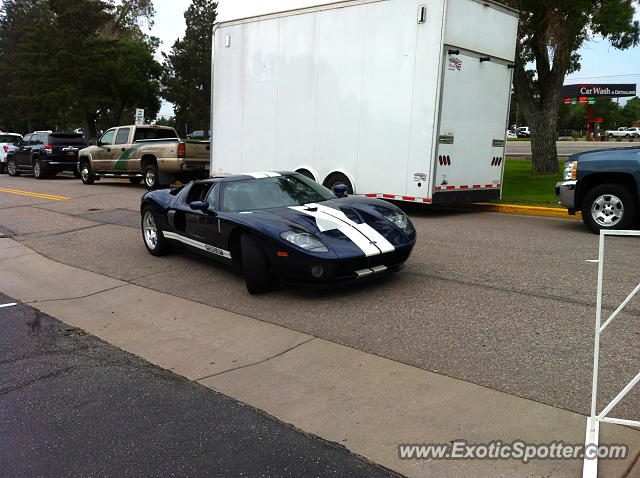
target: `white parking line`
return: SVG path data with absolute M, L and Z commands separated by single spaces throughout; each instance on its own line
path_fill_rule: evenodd
M 16 303 L 10 303 L 6 304 L 0 305 L 0 308 L 15 306 L 19 305 Z

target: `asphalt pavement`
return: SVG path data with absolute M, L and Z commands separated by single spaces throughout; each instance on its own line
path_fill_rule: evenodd
M 249 296 L 242 279 L 224 268 L 198 257 L 179 253 L 159 258 L 151 257 L 144 248 L 139 229 L 139 200 L 146 189 L 118 181 L 104 181 L 88 187 L 73 178 L 36 181 L 29 177 L 12 178 L 0 175 L 0 188 L 28 191 L 73 198 L 68 200 L 53 200 L 1 192 L 0 225 L 10 236 L 51 259 L 162 292 L 255 318 L 431 371 L 576 412 L 588 414 L 590 398 L 596 275 L 596 266 L 585 261 L 596 257 L 598 236 L 588 233 L 580 220 L 497 214 L 404 205 L 418 231 L 418 244 L 402 273 L 362 286 L 323 291 L 308 291 L 284 288 L 263 296 Z M 612 398 L 636 373 L 640 359 L 635 322 L 640 307 L 635 302 L 607 331 L 601 379 L 602 398 Z M 637 284 L 640 257 L 635 250 L 636 239 L 611 239 L 608 252 L 605 306 L 611 312 Z M 617 408 L 620 416 L 633 418 L 640 407 L 640 390 L 634 390 Z
M 369 463 L 347 451 L 343 446 L 305 434 L 258 411 L 124 352 L 76 328 L 64 324 L 25 305 L 0 309 L 0 476 L 16 478 L 154 477 L 393 477 L 398 475 Z M 0 295 L 0 305 L 14 301 Z

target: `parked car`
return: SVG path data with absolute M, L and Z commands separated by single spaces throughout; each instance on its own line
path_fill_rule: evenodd
M 508 139 L 517 139 L 518 137 L 518 136 L 515 130 L 508 130 L 506 133 L 507 140 Z
M 640 134 L 636 128 L 619 127 L 617 130 L 607 130 L 606 133 L 609 137 L 616 137 L 635 138 L 640 136 Z
M 83 135 L 67 132 L 46 132 L 36 132 L 26 135 L 14 151 L 8 154 L 7 161 L 7 169 L 10 176 L 17 176 L 24 172 L 33 173 L 35 178 L 42 179 L 53 176 L 57 173 L 63 171 L 73 172 L 77 176 L 76 166 L 79 150 L 87 146 Z
M 398 207 L 382 200 L 356 196 L 344 197 L 346 186 L 337 186 L 335 193 L 299 173 L 273 173 L 269 172 L 221 177 L 194 182 L 173 190 L 166 189 L 149 192 L 143 196 L 141 206 L 143 241 L 150 254 L 160 256 L 174 246 L 180 246 L 233 267 L 244 274 L 249 293 L 265 292 L 281 280 L 312 284 L 329 284 L 361 279 L 399 270 L 408 258 L 416 241 L 416 233 L 410 220 Z
M 187 139 L 209 139 L 210 135 L 204 131 L 202 130 L 197 130 L 192 132 L 187 135 Z
M 77 166 L 84 184 L 93 184 L 95 180 L 104 177 L 114 177 L 125 178 L 137 185 L 143 180 L 146 187 L 151 189 L 170 184 L 175 180 L 186 181 L 205 178 L 209 175 L 210 146 L 208 142 L 192 143 L 180 141 L 177 132 L 173 128 L 161 126 L 122 126 L 109 129 L 101 136 L 96 145 L 88 147 L 80 151 Z
M 603 229 L 632 229 L 638 221 L 640 173 L 640 147 L 630 147 L 628 148 L 615 148 L 581 153 L 570 156 L 565 163 L 564 181 L 556 183 L 556 193 L 559 204 L 568 209 L 569 215 L 581 210 L 583 220 L 586 226 L 596 233 Z
M 527 138 L 531 137 L 531 133 L 529 127 L 527 126 L 523 126 L 525 127 L 518 127 L 516 130 L 516 134 L 517 134 L 519 138 Z
M 8 153 L 13 152 L 22 139 L 22 135 L 17 133 L 10 133 L 0 132 L 0 173 L 6 172 L 6 162 Z

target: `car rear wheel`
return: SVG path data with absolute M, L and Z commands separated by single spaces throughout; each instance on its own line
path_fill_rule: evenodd
M 35 159 L 33 162 L 33 174 L 34 178 L 39 179 L 43 179 L 47 176 L 46 175 L 45 171 L 39 159 Z
M 343 185 L 347 187 L 347 194 L 352 195 L 354 191 L 352 185 L 350 181 L 344 174 L 340 173 L 333 173 L 324 181 L 324 186 L 331 190 L 337 186 Z
M 16 163 L 14 159 L 8 159 L 7 164 L 7 171 L 9 175 L 13 177 L 18 176 L 22 173 L 18 171 Z
M 144 174 L 144 179 L 145 185 L 149 190 L 156 189 L 160 186 L 159 181 L 159 175 L 157 166 L 155 164 L 151 164 L 146 167 Z
M 167 241 L 164 236 L 161 229 L 158 226 L 154 213 L 150 207 L 146 207 L 143 212 L 141 223 L 143 237 L 145 245 L 149 253 L 155 256 L 162 256 L 168 251 L 169 247 Z
M 613 183 L 607 183 L 597 186 L 589 191 L 585 197 L 582 206 L 582 214 L 583 220 L 589 229 L 598 234 L 600 230 L 629 229 L 635 224 L 637 217 L 637 212 L 638 208 L 636 199 L 627 187 Z
M 83 184 L 89 185 L 94 184 L 95 180 L 92 168 L 89 162 L 85 160 L 81 163 L 80 168 L 80 174 Z
M 241 252 L 243 272 L 247 289 L 249 293 L 254 294 L 265 293 L 273 288 L 273 278 L 269 270 L 269 265 L 265 254 L 256 237 L 249 234 L 242 234 L 241 238 Z

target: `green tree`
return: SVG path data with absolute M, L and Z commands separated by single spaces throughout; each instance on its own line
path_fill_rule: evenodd
M 184 37 L 175 42 L 169 54 L 163 54 L 164 58 L 162 81 L 163 86 L 162 95 L 168 101 L 174 104 L 175 117 L 180 131 L 187 130 L 210 130 L 211 64 L 212 29 L 216 18 L 217 3 L 211 0 L 193 0 L 184 15 L 186 22 L 186 29 Z
M 625 49 L 638 44 L 640 28 L 637 21 L 633 20 L 635 0 L 507 0 L 508 4 L 520 10 L 520 16 L 514 78 L 514 89 L 532 132 L 532 160 L 533 172 L 537 174 L 552 174 L 558 172 L 557 151 L 555 142 L 558 123 L 558 110 L 561 103 L 560 93 L 566 74 L 578 70 L 580 58 L 577 51 L 585 41 L 595 36 L 600 36 L 609 41 L 615 48 Z M 536 65 L 534 70 L 528 69 L 529 65 Z
M 0 27 L 9 26 L 0 33 L 0 71 L 7 67 L 6 74 L 11 85 L 6 102 L 21 112 L 27 130 L 38 128 L 67 128 L 81 123 L 88 137 L 94 137 L 97 122 L 111 126 L 123 122 L 132 123 L 134 107 L 143 107 L 154 118 L 160 106 L 159 102 L 161 65 L 152 57 L 159 41 L 143 34 L 137 17 L 141 23 L 145 15 L 152 15 L 147 0 L 126 0 L 116 5 L 112 0 L 6 0 L 0 18 Z M 29 20 L 25 21 L 13 11 L 14 7 Z M 123 13 L 125 6 L 131 9 Z
M 628 101 L 625 105 L 621 110 L 620 115 L 620 126 L 632 126 L 640 124 L 640 98 L 636 96 Z

